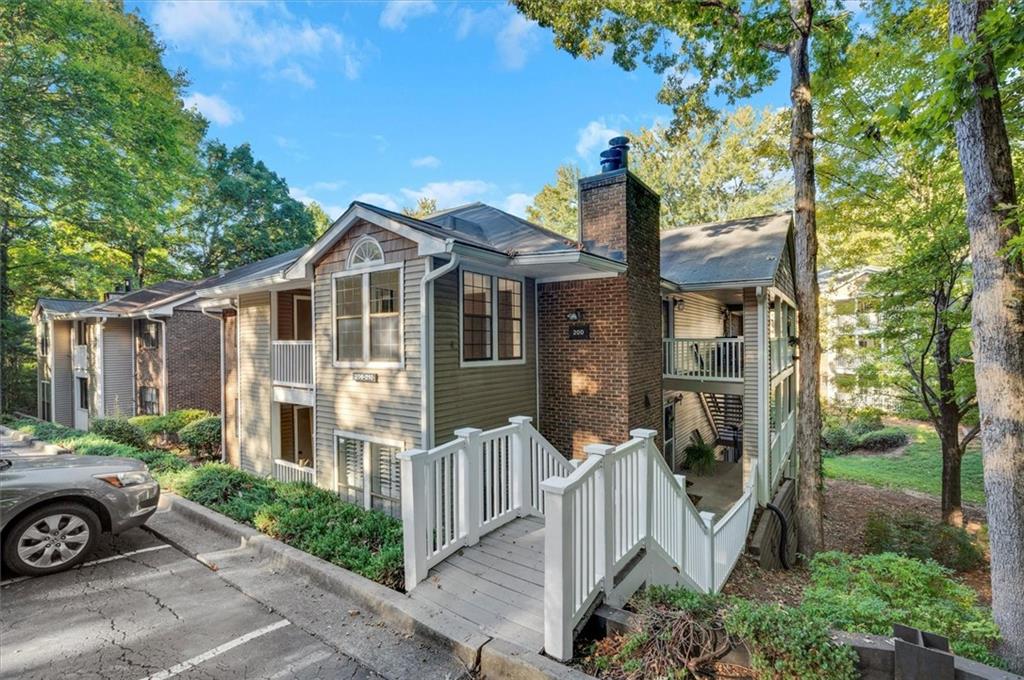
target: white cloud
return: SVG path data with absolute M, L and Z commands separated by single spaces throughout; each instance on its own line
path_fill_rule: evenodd
M 424 167 L 435 168 L 441 165 L 441 160 L 432 155 L 428 155 L 421 157 L 411 159 L 410 163 L 412 167 Z
M 189 95 L 183 99 L 185 108 L 197 110 L 212 123 L 223 126 L 228 126 L 243 119 L 242 113 L 221 97 L 216 95 L 208 95 L 197 92 Z
M 611 138 L 620 135 L 619 131 L 608 126 L 604 121 L 595 120 L 588 123 L 584 128 L 580 129 L 576 146 L 576 152 L 583 159 L 589 162 L 597 162 L 597 157 L 594 152 L 605 145 Z
M 314 191 L 325 191 L 330 192 L 337 191 L 348 183 L 344 180 L 335 180 L 333 181 L 317 181 L 310 187 Z
M 526 208 L 533 203 L 533 196 L 525 193 L 511 193 L 504 200 L 502 208 L 505 211 L 524 218 L 526 217 Z
M 400 210 L 400 207 L 395 199 L 390 194 L 367 192 L 357 196 L 354 200 L 363 202 L 378 206 L 389 210 L 396 211 Z
M 505 68 L 511 70 L 521 69 L 525 64 L 529 55 L 536 50 L 539 45 L 539 37 L 538 24 L 515 11 L 509 18 L 506 24 L 497 34 L 495 41 L 500 61 Z
M 337 219 L 345 210 L 345 207 L 337 204 L 328 204 L 321 201 L 312 196 L 305 190 L 299 187 L 289 187 L 289 194 L 293 199 L 297 200 L 306 205 L 314 202 L 318 203 L 331 220 Z
M 436 200 L 439 209 L 447 208 L 466 203 L 485 194 L 494 189 L 493 184 L 480 180 L 456 180 L 447 182 L 431 182 L 418 189 L 402 188 L 401 193 L 413 202 L 417 201 L 421 198 L 432 198 Z
M 494 41 L 500 64 L 506 69 L 517 70 L 524 66 L 529 56 L 540 46 L 540 31 L 537 23 L 526 18 L 510 7 L 497 6 L 478 10 L 463 7 L 459 10 L 456 34 L 457 39 L 462 40 L 474 33 L 494 34 Z
M 404 30 L 407 26 L 408 20 L 434 13 L 438 9 L 432 0 L 390 0 L 385 6 L 379 18 L 380 27 L 391 30 Z
M 358 77 L 362 63 L 373 48 L 368 45 L 358 45 L 330 24 L 317 24 L 295 18 L 283 3 L 238 3 L 217 1 L 193 2 L 178 0 L 163 0 L 154 7 L 153 20 L 160 38 L 170 44 L 198 55 L 207 63 L 218 66 L 256 65 L 265 68 L 265 76 L 285 78 L 311 88 L 314 82 L 305 67 L 317 63 L 340 63 L 345 74 L 349 79 Z

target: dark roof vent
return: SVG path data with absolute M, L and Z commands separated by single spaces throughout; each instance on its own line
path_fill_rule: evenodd
M 610 148 L 600 153 L 602 172 L 608 172 L 623 169 L 628 167 L 628 159 L 629 141 L 627 137 L 623 136 L 613 137 L 609 142 Z

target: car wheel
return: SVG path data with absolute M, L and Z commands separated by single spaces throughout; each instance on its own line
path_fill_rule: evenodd
M 35 509 L 20 519 L 11 527 L 4 540 L 3 551 L 4 564 L 12 571 L 26 576 L 40 576 L 70 568 L 84 561 L 95 545 L 101 532 L 101 524 L 96 514 L 85 506 L 75 503 L 53 503 Z

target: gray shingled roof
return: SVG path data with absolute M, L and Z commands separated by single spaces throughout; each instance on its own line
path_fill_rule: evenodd
M 196 290 L 241 283 L 260 279 L 284 271 L 309 248 L 301 247 L 296 249 L 238 267 L 223 274 L 206 279 L 195 284 Z
M 132 314 L 156 302 L 162 302 L 170 297 L 193 287 L 193 282 L 170 279 L 151 286 L 127 293 L 113 299 L 97 303 L 85 310 L 86 314 Z
M 45 312 L 49 312 L 61 314 L 74 312 L 90 306 L 95 302 L 87 300 L 79 300 L 52 298 L 38 298 L 37 305 L 42 308 Z
M 445 210 L 428 216 L 423 219 L 440 227 L 444 230 L 462 237 L 474 239 L 502 252 L 514 252 L 521 254 L 548 252 L 575 249 L 575 241 L 487 204 L 477 202 Z
M 661 236 L 661 276 L 682 286 L 706 285 L 710 286 L 743 283 L 769 283 L 773 280 L 785 247 L 791 221 L 790 212 L 708 224 L 692 225 L 664 231 Z

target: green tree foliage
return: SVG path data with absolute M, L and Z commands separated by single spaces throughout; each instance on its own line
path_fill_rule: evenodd
M 787 164 L 784 142 L 787 114 L 766 110 L 758 114 L 750 107 L 742 107 L 708 125 L 696 125 L 674 135 L 665 127 L 642 128 L 636 133 L 626 133 L 630 140 L 630 169 L 661 196 L 661 223 L 664 228 L 779 212 L 786 206 L 791 189 L 783 173 Z M 577 189 L 580 170 L 571 164 L 558 167 L 554 183 L 545 185 L 527 209 L 528 217 L 551 229 L 575 238 L 578 227 Z
M 25 0 L 0 4 L 0 285 L 0 346 L 5 410 L 13 406 L 14 384 L 26 379 L 22 369 L 33 360 L 19 350 L 25 346 L 23 323 L 12 318 L 27 313 L 37 292 L 62 286 L 68 267 L 95 259 L 116 275 L 107 277 L 106 286 L 128 275 L 140 280 L 168 255 L 161 246 L 163 217 L 183 186 L 181 179 L 195 163 L 195 146 L 205 128 L 201 118 L 181 108 L 181 92 L 186 83 L 182 73 L 169 74 L 161 63 L 162 49 L 146 25 L 134 14 L 124 14 L 119 2 L 83 2 L 72 0 Z M 74 241 L 87 238 L 103 245 L 88 252 L 77 250 Z
M 183 206 L 181 225 L 185 240 L 182 257 L 198 275 L 207 276 L 310 244 L 315 237 L 316 227 L 313 217 L 304 205 L 289 195 L 287 183 L 261 161 L 254 159 L 249 143 L 230 149 L 216 139 L 203 145 L 202 156 L 203 170 Z
M 316 238 L 318 238 L 329 229 L 332 223 L 338 216 L 333 216 L 328 215 L 321 205 L 315 201 L 313 201 L 306 205 L 306 209 L 314 225 L 314 233 Z
M 402 213 L 410 217 L 422 218 L 437 212 L 437 199 L 429 197 L 420 197 L 414 207 L 407 206 L 402 209 Z

